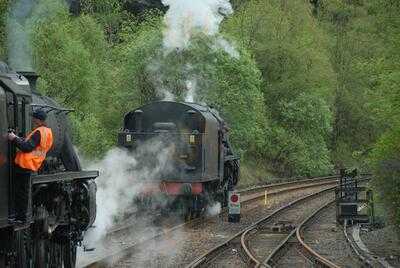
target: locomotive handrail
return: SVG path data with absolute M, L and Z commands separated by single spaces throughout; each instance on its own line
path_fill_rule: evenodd
M 79 179 L 93 179 L 99 176 L 99 172 L 97 171 L 69 171 L 64 172 L 51 174 L 39 175 L 33 175 L 32 178 L 33 184 L 38 184 L 51 182 L 58 181 L 65 181 Z
M 55 110 L 59 113 L 64 112 L 67 114 L 75 111 L 74 109 L 70 109 L 62 108 L 57 107 L 45 104 L 31 104 L 31 107 L 38 107 L 42 109 L 44 108 L 45 110 L 46 108 L 49 110 L 45 112 L 50 112 L 54 110 Z

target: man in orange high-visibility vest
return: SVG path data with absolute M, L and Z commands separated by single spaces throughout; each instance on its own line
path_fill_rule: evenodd
M 14 143 L 19 150 L 16 155 L 15 162 L 15 204 L 16 220 L 21 223 L 27 223 L 31 222 L 32 213 L 31 194 L 32 190 L 31 173 L 36 172 L 40 169 L 46 157 L 47 152 L 50 150 L 53 144 L 53 135 L 51 129 L 47 127 L 45 122 L 47 115 L 43 110 L 38 110 L 32 113 L 32 121 L 35 129 L 24 139 L 17 136 L 13 133 L 8 133 L 8 139 Z

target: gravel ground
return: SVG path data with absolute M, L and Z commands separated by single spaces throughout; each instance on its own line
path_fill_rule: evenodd
M 400 267 L 400 241 L 399 237 L 395 235 L 395 231 L 393 226 L 388 226 L 381 229 L 370 230 L 372 231 L 367 231 L 363 227 L 360 234 L 361 238 L 364 243 L 372 253 L 381 257 L 384 257 L 392 266 L 396 267 Z
M 173 227 L 182 223 L 182 219 L 177 217 L 161 218 L 155 215 L 148 214 L 150 215 L 142 215 L 139 217 L 133 217 L 123 223 L 132 227 L 128 228 L 123 228 L 119 231 L 107 236 L 103 239 L 95 243 L 88 243 L 89 247 L 94 247 L 95 251 L 84 252 L 81 250 L 78 252 L 77 267 L 84 267 L 96 260 L 100 260 L 105 257 L 117 252 L 121 249 L 137 242 L 137 241 L 149 239 L 163 230 Z
M 303 238 L 306 243 L 319 254 L 341 267 L 363 267 L 349 245 L 343 232 L 342 226 L 338 226 L 336 223 L 336 218 L 335 203 L 327 209 L 325 209 L 316 216 L 307 226 L 303 231 L 304 236 Z
M 208 267 L 219 268 L 233 268 L 231 267 L 240 268 L 247 268 L 248 266 L 243 261 L 243 260 L 240 255 L 241 254 L 236 248 L 232 248 L 228 250 L 227 250 L 220 255 L 213 263 L 208 265 Z M 230 262 L 226 262 L 227 258 Z
M 292 268 L 296 267 L 307 268 L 312 268 L 316 267 L 307 258 L 303 257 L 301 252 L 297 246 L 295 245 L 290 245 L 287 252 L 285 252 L 285 256 L 279 259 L 279 262 L 273 267 L 286 268 Z
M 129 258 L 125 258 L 112 266 L 115 267 L 184 267 L 196 258 L 207 252 L 208 250 L 225 241 L 231 236 L 245 228 L 264 216 L 270 213 L 277 208 L 294 200 L 322 189 L 329 188 L 330 186 L 319 187 L 301 190 L 297 192 L 287 193 L 276 196 L 269 200 L 268 205 L 264 206 L 264 200 L 246 204 L 242 207 L 241 214 L 242 218 L 240 223 L 230 223 L 226 221 L 227 216 L 226 213 L 206 219 L 188 228 L 178 230 L 162 240 L 146 243 L 146 246 L 135 250 Z M 232 267 L 239 267 L 234 257 L 232 263 L 225 265 Z

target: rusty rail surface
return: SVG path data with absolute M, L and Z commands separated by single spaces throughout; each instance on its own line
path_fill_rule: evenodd
M 301 235 L 301 231 L 304 226 L 312 219 L 323 210 L 327 208 L 335 202 L 335 200 L 324 205 L 316 211 L 301 223 L 296 229 L 296 235 L 297 239 L 303 247 L 315 260 L 315 262 L 323 267 L 338 268 L 339 268 L 339 266 L 319 254 L 308 245 L 306 244 Z

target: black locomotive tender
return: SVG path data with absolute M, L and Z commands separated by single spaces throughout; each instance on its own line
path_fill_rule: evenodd
M 71 143 L 67 123 L 67 114 L 70 110 L 62 108 L 53 100 L 40 94 L 35 87 L 36 80 L 38 76 L 34 73 L 23 72 L 17 73 L 10 70 L 6 64 L 0 62 L 0 267 L 75 267 L 76 251 L 77 246 L 83 238 L 83 233 L 94 223 L 96 212 L 96 187 L 94 179 L 98 176 L 98 171 L 82 171 L 80 163 Z M 47 156 L 44 165 L 37 174 L 32 174 L 33 187 L 31 196 L 33 220 L 31 224 L 22 226 L 14 224 L 14 203 L 17 196 L 13 195 L 13 182 L 19 178 L 14 178 L 12 162 L 15 156 L 15 146 L 8 142 L 6 136 L 9 129 L 14 129 L 21 137 L 31 130 L 31 112 L 36 109 L 44 109 L 48 114 L 47 122 L 53 132 L 54 144 Z
M 119 134 L 119 145 L 132 151 L 161 142 L 164 148 L 170 148 L 169 161 L 168 167 L 155 174 L 143 181 L 143 189 L 137 200 L 142 205 L 156 207 L 178 208 L 187 218 L 195 217 L 202 213 L 210 202 L 219 201 L 223 206 L 227 206 L 228 191 L 234 188 L 238 182 L 239 172 L 239 158 L 235 155 L 229 142 L 226 124 L 215 109 L 200 104 L 165 101 L 158 101 L 143 106 L 125 115 L 123 129 Z M 141 166 L 148 165 L 151 169 L 152 159 L 156 158 L 159 151 L 155 150 L 147 155 L 141 155 Z

